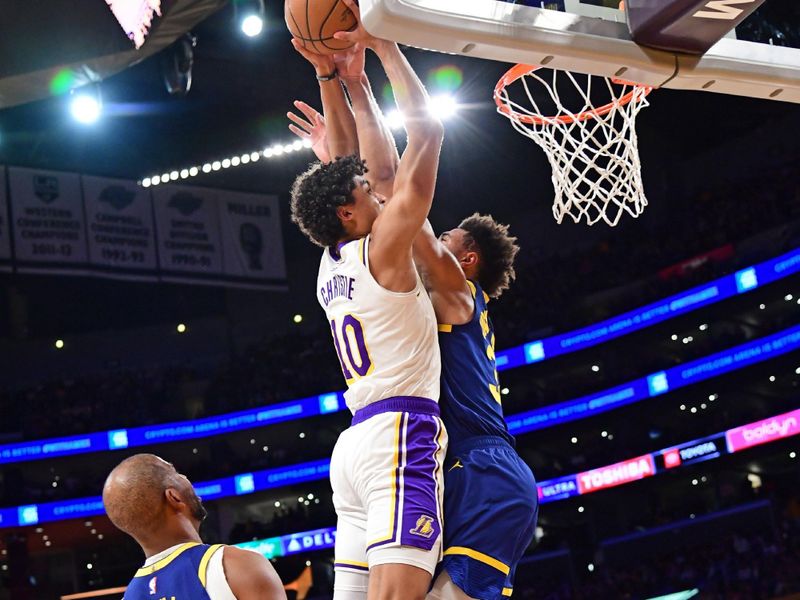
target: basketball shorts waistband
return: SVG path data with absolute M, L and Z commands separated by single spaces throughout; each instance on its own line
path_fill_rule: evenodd
M 502 437 L 493 435 L 487 435 L 485 436 L 475 436 L 456 441 L 451 440 L 449 444 L 448 453 L 452 455 L 462 454 L 478 448 L 499 447 L 514 450 L 514 448 L 509 441 Z
M 417 414 L 429 415 L 438 417 L 440 414 L 440 409 L 437 402 L 428 398 L 409 396 L 397 396 L 380 400 L 368 405 L 365 407 L 356 411 L 352 419 L 351 425 L 354 426 L 367 420 L 374 416 L 385 413 L 396 412 L 405 412 Z

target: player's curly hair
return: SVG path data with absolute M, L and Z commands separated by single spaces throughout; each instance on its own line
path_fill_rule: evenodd
M 467 232 L 466 241 L 467 247 L 476 248 L 480 258 L 478 273 L 478 281 L 483 290 L 492 298 L 499 298 L 515 278 L 514 259 L 520 248 L 516 243 L 517 238 L 509 235 L 508 226 L 496 222 L 491 215 L 482 215 L 475 213 L 460 222 L 459 228 Z
M 352 193 L 356 186 L 354 177 L 367 173 L 365 162 L 355 155 L 335 158 L 331 163 L 316 162 L 312 164 L 307 171 L 297 177 L 291 189 L 291 219 L 312 242 L 323 247 L 333 247 L 345 234 L 345 229 L 336 212 L 337 208 L 355 202 Z

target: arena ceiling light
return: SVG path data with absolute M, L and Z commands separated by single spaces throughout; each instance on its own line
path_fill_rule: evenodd
M 234 4 L 235 10 L 235 17 L 242 32 L 248 37 L 256 37 L 262 33 L 264 27 L 265 11 L 263 0 L 239 0 Z
M 277 143 L 258 151 L 254 151 L 214 160 L 198 165 L 171 170 L 145 177 L 139 183 L 144 187 L 148 187 L 188 179 L 198 176 L 201 172 L 205 174 L 218 171 L 250 164 L 258 161 L 262 158 L 270 159 L 311 148 L 311 143 L 307 140 L 296 140 L 290 143 Z
M 98 120 L 102 112 L 102 101 L 100 96 L 99 89 L 95 87 L 93 90 L 87 90 L 75 93 L 72 97 L 70 104 L 70 111 L 74 119 L 80 123 L 85 124 L 93 124 Z
M 429 102 L 429 110 L 436 116 L 442 120 L 446 120 L 456 115 L 459 108 L 457 101 L 451 94 L 442 94 L 431 98 Z

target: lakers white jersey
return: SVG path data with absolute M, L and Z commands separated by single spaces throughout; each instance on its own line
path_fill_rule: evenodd
M 337 253 L 331 248 L 326 249 L 321 259 L 317 288 L 318 300 L 325 311 L 332 331 L 334 343 L 348 388 L 345 397 L 348 408 L 354 412 L 376 401 L 397 396 L 410 396 L 427 398 L 438 402 L 439 396 L 441 364 L 437 336 L 437 324 L 432 304 L 419 277 L 416 288 L 411 292 L 401 293 L 389 291 L 379 285 L 369 271 L 369 237 L 343 244 Z

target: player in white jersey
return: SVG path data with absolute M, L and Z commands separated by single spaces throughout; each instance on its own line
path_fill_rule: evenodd
M 390 201 L 373 190 L 365 178 L 366 166 L 357 156 L 341 157 L 328 164 L 317 163 L 297 179 L 292 189 L 292 219 L 313 242 L 325 248 L 318 276 L 318 298 L 330 322 L 334 342 L 348 386 L 346 401 L 353 414 L 352 426 L 339 437 L 331 461 L 331 480 L 338 519 L 337 525 L 335 599 L 424 599 L 441 552 L 442 465 L 447 439 L 438 408 L 440 365 L 434 310 L 414 266 L 411 247 L 431 208 L 444 127 L 427 109 L 428 94 L 395 44 L 374 38 L 359 25 L 354 32 L 339 32 L 335 36 L 365 45 L 378 56 L 395 91 L 397 103 L 407 120 L 408 146 L 399 162 Z M 317 73 L 321 85 L 336 84 L 335 73 Z M 359 8 L 350 0 L 344 0 L 357 16 Z

